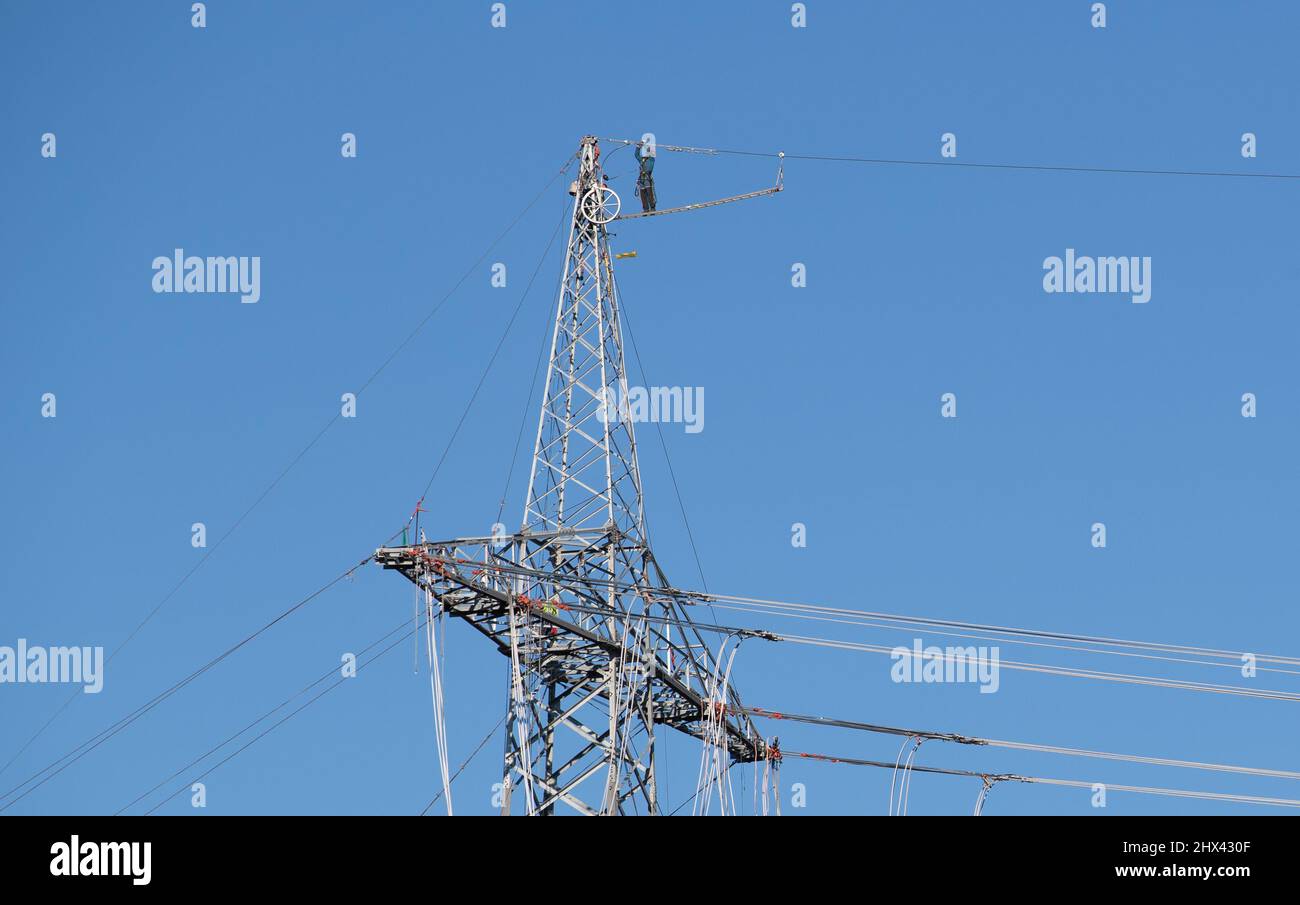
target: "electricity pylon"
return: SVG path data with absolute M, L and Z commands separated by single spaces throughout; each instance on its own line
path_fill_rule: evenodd
M 516 535 L 466 538 L 378 549 L 375 559 L 386 568 L 398 570 L 425 592 L 429 609 L 463 619 L 494 642 L 509 661 L 502 814 L 511 814 L 515 790 L 522 792 L 524 814 L 551 815 L 560 802 L 583 814 L 660 813 L 655 767 L 656 731 L 664 726 L 701 738 L 723 770 L 730 764 L 764 758 L 767 747 L 744 715 L 724 670 L 685 611 L 691 595 L 671 588 L 648 546 L 634 430 L 622 401 L 628 391 L 617 294 L 606 227 L 618 215 L 620 200 L 603 179 L 597 139 L 587 135 L 580 144 L 571 223 L 521 529 Z

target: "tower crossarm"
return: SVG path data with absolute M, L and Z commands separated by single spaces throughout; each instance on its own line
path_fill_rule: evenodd
M 728 686 L 724 701 L 710 701 L 693 685 L 715 668 L 707 647 L 687 642 L 695 627 L 688 616 L 639 618 L 642 612 L 610 608 L 602 595 L 605 585 L 572 568 L 537 576 L 532 569 L 516 565 L 518 552 L 530 557 L 539 547 L 568 550 L 569 558 L 578 559 L 571 544 L 584 539 L 575 532 L 558 531 L 540 535 L 521 535 L 503 538 L 467 538 L 377 549 L 373 559 L 385 569 L 397 571 L 420 588 L 429 590 L 444 613 L 462 620 L 491 640 L 502 655 L 511 656 L 510 610 L 526 615 L 531 631 L 545 642 L 531 667 L 545 682 L 573 683 L 602 677 L 609 664 L 638 647 L 637 634 L 651 631 L 659 643 L 667 642 L 668 662 L 660 655 L 640 666 L 654 702 L 654 721 L 697 738 L 704 738 L 703 725 L 710 707 L 720 711 L 727 750 L 734 762 L 751 762 L 765 757 L 765 743 L 743 713 L 738 696 Z M 669 588 L 632 592 L 643 612 L 673 593 Z M 543 582 L 560 592 L 549 599 L 535 598 L 514 588 Z M 667 640 L 666 625 L 677 626 L 676 640 Z M 603 553 L 605 544 L 592 547 Z M 563 566 L 564 554 L 555 556 Z

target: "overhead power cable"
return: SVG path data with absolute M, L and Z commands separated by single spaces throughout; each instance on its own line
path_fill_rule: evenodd
M 947 627 L 981 631 L 988 633 L 1051 639 L 1164 652 L 1232 659 L 1241 662 L 1243 657 L 1253 657 L 1255 661 L 1300 666 L 1300 658 L 1294 657 L 1167 643 L 1113 638 L 1101 636 L 1002 626 L 972 622 L 880 612 L 721 594 L 706 595 L 715 602 L 733 602 L 765 607 L 769 610 L 864 617 L 909 625 Z
M 533 397 L 537 387 L 538 378 L 547 350 L 546 338 L 550 333 L 552 318 L 547 310 L 543 334 L 538 343 L 538 350 L 533 371 L 528 384 L 529 390 L 521 417 L 509 465 L 507 469 L 496 521 L 498 523 L 502 522 L 513 475 L 529 419 L 533 411 Z M 569 208 L 567 203 L 560 209 L 562 219 Z
M 1063 650 L 1079 653 L 1097 654 L 1229 669 L 1240 671 L 1242 663 L 1225 660 L 1221 662 L 1166 656 L 1153 653 L 1144 653 L 1129 648 L 1109 649 L 1081 646 L 1075 643 L 1054 643 L 1017 637 L 993 637 L 965 632 L 943 631 L 928 627 L 920 627 L 903 622 L 892 624 L 872 621 L 862 618 L 842 618 L 759 608 L 751 606 L 714 603 L 711 608 L 786 618 L 793 618 L 901 632 L 923 631 L 927 636 L 957 637 L 971 640 Z M 1295 675 L 1300 675 L 1300 670 L 1256 665 L 1256 671 Z
M 1172 797 L 1294 808 L 1300 808 L 1300 800 L 1270 797 L 1128 785 L 1101 782 L 1107 790 Z M 975 771 L 947 768 L 930 767 L 913 764 L 909 769 L 914 772 L 975 778 L 988 781 L 1051 785 L 1091 789 L 1101 781 L 1089 781 L 1049 778 L 1006 773 L 983 773 Z M 794 757 L 836 764 L 873 767 L 894 770 L 897 764 L 887 762 L 787 750 L 783 750 L 783 758 Z
M 1154 686 L 1221 694 L 1296 702 L 1300 700 L 1300 693 L 1269 689 L 1257 689 L 1244 686 L 1200 682 L 1050 665 L 999 659 L 998 668 L 1026 671 L 1128 684 Z M 904 656 L 915 656 L 910 649 L 805 636 L 770 633 L 778 640 L 807 645 L 892 655 L 902 650 Z M 917 660 L 947 663 L 970 662 L 964 658 L 944 651 L 932 655 L 924 652 Z
M 140 632 L 241 525 L 343 415 L 339 409 L 289 463 L 236 519 L 232 524 L 145 616 L 111 652 L 104 663 L 110 663 Z M 463 274 L 383 362 L 362 384 L 355 395 L 360 396 L 416 336 L 499 244 L 569 168 L 577 154 L 570 156 L 559 169 Z M 80 694 L 74 690 L 63 703 L 14 753 L 0 768 L 0 776 L 49 728 Z
M 477 755 L 500 727 L 505 723 L 507 716 L 503 716 L 489 731 L 467 758 L 463 761 L 449 780 L 448 785 L 452 785 L 462 772 Z M 443 791 L 439 790 L 427 805 L 420 811 L 420 816 L 425 816 L 443 795 Z
M 927 731 L 885 726 L 854 721 L 804 715 L 747 706 L 741 712 L 747 715 L 769 719 L 856 730 L 879 734 L 944 741 L 967 745 L 997 747 L 1008 749 L 1163 766 L 1295 780 L 1300 780 L 1300 772 L 1212 763 L 1178 759 L 1095 751 L 1086 749 L 992 739 L 953 733 Z
M 998 667 L 1017 670 L 1127 684 L 1163 687 L 1202 692 L 1287 701 L 1300 701 L 1300 693 L 1274 689 L 1191 681 L 1187 680 L 1059 666 L 1021 661 L 998 659 Z M 908 656 L 916 656 L 910 649 L 835 639 L 779 633 L 761 629 L 691 622 L 692 627 L 697 630 L 719 631 L 740 636 L 761 637 L 771 641 L 782 641 L 813 646 L 893 655 L 901 651 Z M 507 573 L 527 574 L 536 571 L 502 565 L 473 563 L 476 568 Z M 933 655 L 923 652 L 918 659 L 954 663 L 963 658 L 940 650 Z M 570 603 L 561 607 L 571 611 L 607 615 L 607 610 Z M 681 620 L 646 615 L 639 617 L 656 624 L 681 625 Z M 656 589 L 655 593 L 668 597 L 680 598 L 683 593 L 674 589 Z M 550 580 L 562 586 L 573 583 L 557 576 Z M 695 599 L 720 599 L 725 595 L 697 595 Z
M 997 667 L 1077 678 L 1085 678 L 1127 684 L 1163 687 L 1202 692 L 1296 702 L 1300 700 L 1300 693 L 1273 689 L 1257 689 L 1244 686 L 1229 685 L 1066 667 L 999 659 Z M 901 650 L 905 656 L 914 656 L 911 649 L 804 636 L 783 634 L 765 630 L 705 623 L 692 623 L 692 628 L 746 637 L 759 637 L 767 640 L 892 655 Z M 939 652 L 934 655 L 922 654 L 919 659 L 946 663 L 971 662 L 954 654 Z M 608 610 L 574 603 L 561 605 L 562 610 L 599 615 L 608 614 Z M 681 621 L 647 614 L 637 617 L 651 623 L 681 625 Z
M 1085 166 L 965 162 L 954 159 L 934 160 L 864 157 L 860 156 L 816 154 L 679 146 L 656 143 L 655 147 L 657 151 L 774 158 L 783 157 L 787 160 L 848 163 L 872 165 L 938 167 L 1019 171 L 1201 177 L 1275 179 L 1291 180 L 1300 179 L 1300 174 L 1243 172 L 1181 169 L 1131 168 Z M 603 138 L 602 141 L 633 145 L 643 144 L 637 140 Z
M 425 486 L 421 499 L 427 496 L 466 420 L 519 315 L 528 297 L 544 263 L 564 222 L 562 218 L 552 234 L 513 311 L 504 328 L 502 333 L 441 454 Z
M 1040 639 L 1050 639 L 1155 652 L 1183 653 L 1187 655 L 1229 659 L 1240 665 L 1247 656 L 1257 662 L 1300 666 L 1300 658 L 1296 657 L 1159 642 L 1122 639 L 1099 636 L 993 625 L 963 621 L 869 611 L 672 588 L 657 588 L 654 593 L 673 597 L 683 604 L 714 604 L 721 608 L 723 603 L 731 602 L 763 607 L 763 610 L 745 610 L 739 607 L 729 608 L 766 615 L 799 614 L 840 614 L 850 618 L 867 618 L 904 625 L 924 627 L 949 627 L 982 631 L 993 634 Z M 505 574 L 544 577 L 549 574 L 527 567 L 498 562 L 485 564 L 452 558 L 443 558 L 447 561 Z M 611 584 L 619 590 L 636 590 L 632 584 L 615 582 Z M 552 578 L 561 585 L 566 581 L 563 575 Z M 1089 652 L 1087 648 L 1061 648 Z
M 702 588 L 707 592 L 708 588 L 698 548 L 692 531 L 684 502 L 672 463 L 661 422 L 656 418 L 654 422 L 667 468 L 674 491 L 700 579 Z M 619 306 L 638 365 L 644 386 L 650 386 L 646 373 L 643 357 L 639 351 L 625 306 Z M 615 294 L 621 299 L 615 278 Z
M 240 649 L 370 562 L 371 556 L 366 558 L 298 601 L 262 626 L 198 668 L 104 730 L 91 737 L 29 777 L 0 796 L 0 801 L 9 800 L 0 807 L 0 811 L 6 810 L 111 738 Z M 15 797 L 11 797 L 24 788 L 28 787 Z
M 200 782 L 221 767 L 310 706 L 324 696 L 351 679 L 345 676 L 339 678 L 300 706 L 264 730 L 240 747 L 194 778 L 191 782 L 181 786 L 146 811 L 145 815 L 151 815 L 177 796 L 189 790 L 193 782 Z M 418 627 L 409 630 L 366 661 L 357 663 L 355 670 L 359 673 L 362 669 L 380 659 L 418 631 Z M 260 722 L 264 717 L 254 722 Z M 403 627 L 407 626 L 404 620 Z
M 120 815 L 162 787 L 238 738 L 242 735 L 318 685 L 339 673 L 339 665 L 333 665 L 325 673 L 278 705 L 221 742 L 207 750 L 135 798 L 116 812 L 114 816 Z M 409 627 L 410 631 L 401 640 L 418 631 L 418 627 L 412 627 L 410 622 L 404 619 L 401 623 L 356 654 L 357 660 L 403 629 Z

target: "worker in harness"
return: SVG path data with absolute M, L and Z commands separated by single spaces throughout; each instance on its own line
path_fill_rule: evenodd
M 636 188 L 636 192 L 641 201 L 644 212 L 653 212 L 656 208 L 656 196 L 653 175 L 655 156 L 652 146 L 646 145 L 647 149 L 644 154 L 640 143 L 634 146 L 634 152 L 640 168 Z

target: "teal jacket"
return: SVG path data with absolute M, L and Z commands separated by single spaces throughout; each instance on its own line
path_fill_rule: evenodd
M 643 155 L 640 146 L 634 146 L 634 153 L 639 163 L 642 174 L 648 176 L 652 174 L 654 168 L 655 158 L 653 155 Z

